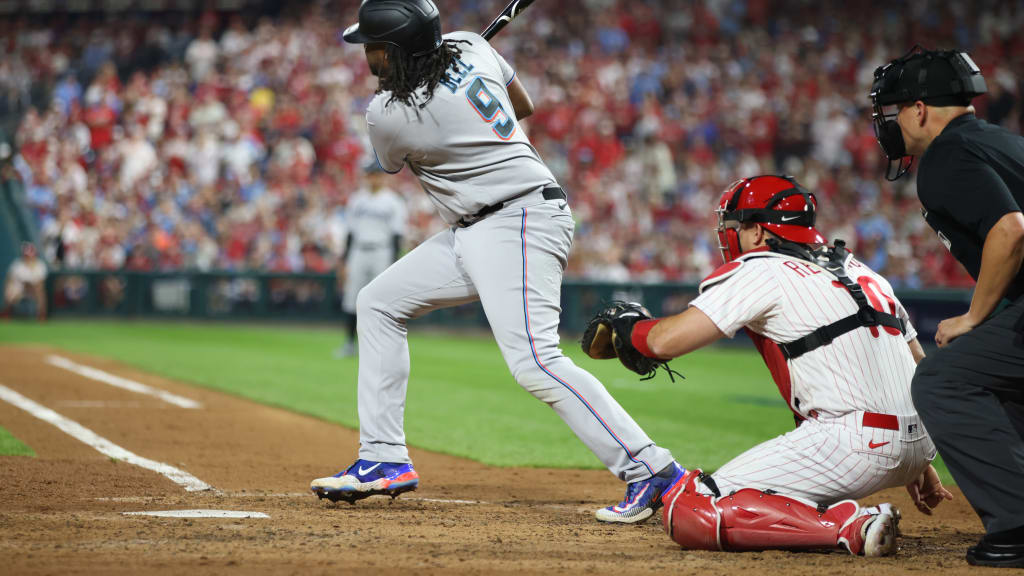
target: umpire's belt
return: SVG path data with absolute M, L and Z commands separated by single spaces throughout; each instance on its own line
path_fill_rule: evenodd
M 522 194 L 512 197 L 501 202 L 486 206 L 473 215 L 464 217 L 457 221 L 456 225 L 463 228 L 468 227 L 478 222 L 491 214 L 500 210 L 512 201 L 519 199 L 533 193 L 531 190 Z M 567 196 L 563 189 L 559 187 L 550 187 L 542 190 L 542 195 L 544 200 L 567 200 Z

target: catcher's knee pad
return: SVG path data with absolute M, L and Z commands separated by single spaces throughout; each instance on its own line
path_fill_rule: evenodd
M 679 487 L 665 496 L 663 516 L 664 527 L 670 538 L 684 548 L 691 549 L 739 551 L 745 550 L 819 548 L 828 548 L 837 546 L 840 529 L 859 512 L 859 506 L 852 500 L 843 501 L 821 511 L 811 502 L 753 489 L 743 489 L 727 496 L 717 497 L 699 494 L 696 485 L 700 470 L 692 470 L 680 483 Z
M 696 484 L 701 472 L 698 468 L 689 471 L 678 484 L 663 496 L 663 527 L 670 538 L 685 549 L 704 550 L 721 550 L 720 534 L 721 530 L 721 515 L 714 503 L 715 497 L 701 494 L 697 490 Z

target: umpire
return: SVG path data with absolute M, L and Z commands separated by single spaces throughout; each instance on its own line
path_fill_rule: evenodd
M 976 118 L 970 99 L 987 91 L 982 73 L 966 53 L 953 51 L 928 51 L 916 49 L 876 70 L 871 95 L 876 136 L 889 162 L 886 178 L 894 180 L 906 173 L 916 156 L 920 158 L 916 183 L 925 218 L 945 246 L 977 282 L 968 313 L 941 321 L 935 338 L 939 349 L 919 363 L 912 385 L 913 400 L 922 419 L 956 481 L 983 522 L 987 534 L 966 553 L 968 564 L 985 566 L 1024 567 L 1024 360 L 1024 215 L 1024 138 Z M 1005 298 L 1010 305 L 996 311 Z

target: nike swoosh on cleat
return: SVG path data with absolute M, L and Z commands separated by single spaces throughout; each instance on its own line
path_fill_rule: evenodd
M 628 511 L 631 507 L 635 506 L 640 499 L 646 492 L 650 486 L 648 483 L 640 492 L 636 494 L 632 500 L 628 502 L 624 502 L 625 506 L 619 505 L 612 507 L 612 512 L 620 513 Z
M 380 461 L 374 465 L 366 469 L 362 469 L 361 465 L 358 471 L 359 475 L 364 475 L 372 471 L 381 465 Z
M 879 448 L 886 445 L 890 443 L 891 442 L 886 442 L 878 443 L 870 442 L 869 441 L 868 446 L 870 449 L 874 449 Z

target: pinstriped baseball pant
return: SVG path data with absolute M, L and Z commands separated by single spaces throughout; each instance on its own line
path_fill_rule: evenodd
M 900 430 L 889 430 L 862 426 L 862 412 L 854 412 L 838 418 L 807 420 L 794 430 L 755 446 L 724 465 L 711 475 L 723 495 L 744 488 L 774 491 L 787 496 L 805 499 L 820 505 L 830 505 L 841 500 L 862 498 L 884 488 L 902 486 L 918 477 L 935 456 L 935 447 L 916 416 L 900 417 Z M 702 487 L 703 493 L 711 493 L 706 487 Z
M 541 201 L 537 193 L 514 202 L 468 228 L 452 228 L 435 235 L 386 270 L 359 293 L 357 300 L 359 348 L 358 408 L 360 424 L 360 458 L 374 461 L 409 462 L 404 427 L 404 406 L 410 370 L 405 322 L 439 308 L 480 300 L 502 355 L 518 384 L 551 407 L 612 473 L 628 482 L 647 478 L 673 462 L 670 452 L 655 445 L 596 378 L 575 365 L 559 348 L 560 286 L 575 226 L 571 215 L 559 200 Z

